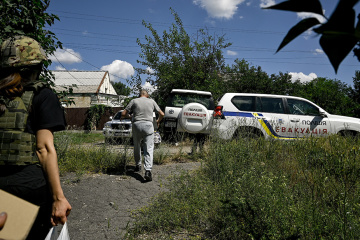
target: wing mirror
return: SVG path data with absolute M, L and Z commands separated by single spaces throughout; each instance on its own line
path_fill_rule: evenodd
M 326 118 L 327 116 L 326 112 L 322 110 L 319 110 L 319 113 L 321 117 Z
M 110 116 L 109 119 L 112 120 L 113 120 L 113 116 Z

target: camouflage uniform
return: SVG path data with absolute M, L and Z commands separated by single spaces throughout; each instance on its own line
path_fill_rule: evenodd
M 35 135 L 25 132 L 26 125 L 34 93 L 46 84 L 37 82 L 36 84 L 32 83 L 25 90 L 21 97 L 17 97 L 14 99 L 9 99 L 3 96 L 0 96 L 0 105 L 5 105 L 7 110 L 0 112 L 0 165 L 25 165 L 39 163 L 35 151 Z M 15 36 L 4 41 L 1 46 L 1 52 L 0 57 L 1 69 L 26 67 L 40 64 L 47 59 L 44 51 L 40 46 L 38 42 L 31 38 L 24 36 Z

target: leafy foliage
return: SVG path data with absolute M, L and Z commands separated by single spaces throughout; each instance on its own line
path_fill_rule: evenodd
M 85 124 L 86 129 L 91 130 L 97 127 L 101 118 L 107 111 L 111 114 L 113 114 L 113 110 L 111 107 L 101 104 L 98 105 L 95 105 L 90 107 L 87 111 L 87 115 L 86 119 Z
M 56 20 L 60 20 L 57 15 L 47 13 L 46 11 L 50 4 L 50 0 L 0 0 L 0 44 L 7 38 L 17 35 L 25 35 L 37 40 L 45 51 L 47 55 L 53 54 L 57 48 L 62 48 L 62 44 L 58 39 L 55 34 L 47 28 L 53 25 Z M 43 71 L 40 79 L 47 82 L 52 86 L 54 86 L 54 81 L 53 83 L 54 76 L 48 69 L 52 61 L 49 58 L 44 64 Z M 64 91 L 56 92 L 58 96 L 62 99 L 62 101 L 68 104 L 72 104 L 74 102 L 66 96 L 71 93 L 71 89 L 65 89 Z
M 291 75 L 282 73 L 278 75 L 273 74 L 270 76 L 259 67 L 250 66 L 246 60 L 242 60 L 236 59 L 234 63 L 231 67 L 227 67 L 224 75 L 227 76 L 224 80 L 226 81 L 226 91 L 229 92 L 256 93 L 271 94 L 276 94 L 291 95 L 297 90 L 293 89 L 298 87 L 298 82 L 293 83 L 291 80 Z
M 214 141 L 198 171 L 179 175 L 171 182 L 170 189 L 153 200 L 151 205 L 134 212 L 136 221 L 130 228 L 126 239 L 137 239 L 144 235 L 153 239 L 176 239 L 177 234 L 186 232 L 195 239 L 358 239 L 360 223 L 359 218 L 360 183 L 359 140 L 332 136 L 328 138 L 310 138 L 306 140 L 289 142 L 257 140 L 243 140 L 228 142 Z
M 57 48 L 62 46 L 62 43 L 57 38 L 54 33 L 44 28 L 53 24 L 54 24 L 55 20 L 59 20 L 58 16 L 53 14 L 49 14 L 45 12 L 49 6 L 51 0 L 34 0 L 30 1 L 26 0 L 1 0 L 0 9 L 0 43 L 7 38 L 17 35 L 25 35 L 33 38 L 39 42 L 47 54 L 52 54 Z
M 139 38 L 137 42 L 141 49 L 140 60 L 137 61 L 152 71 L 137 68 L 138 74 L 133 77 L 131 85 L 139 87 L 141 80 L 140 74 L 151 74 L 147 81 L 153 84 L 157 89 L 154 96 L 161 106 L 163 105 L 172 89 L 176 88 L 180 88 L 211 91 L 215 97 L 219 96 L 222 92 L 223 85 L 220 75 L 225 66 L 222 50 L 231 45 L 230 43 L 226 43 L 223 36 L 217 37 L 209 34 L 209 32 L 203 29 L 199 30 L 196 36 L 192 37 L 187 33 L 178 14 L 171 9 L 175 22 L 168 31 L 165 30 L 161 37 L 150 23 L 143 21 L 143 25 L 150 31 L 152 36 L 145 36 L 146 42 L 141 42 Z
M 111 83 L 113 86 L 117 94 L 120 95 L 128 96 L 131 92 L 131 89 L 127 86 L 124 84 L 120 82 L 115 82 L 111 81 Z
M 352 94 L 352 88 L 346 84 L 338 80 L 334 80 L 325 78 L 318 78 L 306 83 L 303 86 L 302 97 L 306 98 L 314 102 L 323 108 L 330 113 L 335 114 L 349 116 L 355 116 L 355 109 L 359 108 L 359 104 L 358 104 L 351 98 Z
M 308 29 L 318 26 L 312 30 L 321 35 L 320 40 L 320 45 L 328 57 L 336 73 L 337 72 L 339 65 L 360 40 L 360 24 L 359 20 L 355 28 L 355 12 L 353 8 L 355 4 L 359 2 L 359 0 L 340 0 L 335 10 L 330 17 L 325 23 L 321 23 L 315 18 L 308 18 L 301 21 L 292 28 L 290 30 L 284 38 L 277 51 L 278 52 L 290 42 Z M 308 12 L 318 14 L 324 17 L 321 4 L 319 0 L 288 0 L 272 6 L 265 9 L 272 9 L 299 12 Z M 360 61 L 360 49 L 354 49 L 354 53 Z

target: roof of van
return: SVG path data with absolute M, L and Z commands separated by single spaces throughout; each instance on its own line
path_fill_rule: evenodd
M 174 89 L 170 92 L 172 93 L 176 92 L 181 93 L 190 93 L 197 94 L 206 95 L 210 95 L 210 96 L 212 95 L 211 92 L 205 91 L 192 90 L 182 89 Z

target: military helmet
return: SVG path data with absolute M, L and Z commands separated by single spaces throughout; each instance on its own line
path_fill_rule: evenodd
M 1 46 L 0 59 L 0 68 L 17 67 L 23 67 L 40 64 L 45 60 L 47 60 L 46 54 L 45 52 L 37 41 L 29 37 L 23 36 L 16 36 L 9 38 L 4 41 Z

